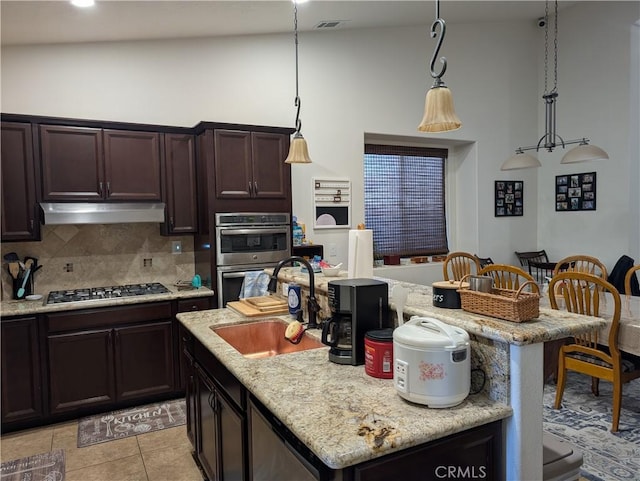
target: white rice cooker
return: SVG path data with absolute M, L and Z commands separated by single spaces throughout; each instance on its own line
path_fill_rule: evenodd
M 409 401 L 425 405 L 431 408 L 445 408 L 458 405 L 468 396 L 470 389 L 470 345 L 468 333 L 464 330 L 447 324 L 434 318 L 414 316 L 411 320 L 396 328 L 393 333 L 394 373 L 394 385 L 399 395 Z

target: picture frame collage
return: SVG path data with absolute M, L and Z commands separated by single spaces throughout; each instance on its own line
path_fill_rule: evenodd
M 555 191 L 555 210 L 559 212 L 568 211 L 575 211 L 596 210 L 596 172 L 589 172 L 556 176 Z
M 499 180 L 495 180 L 495 217 L 500 217 L 523 216 L 523 202 L 524 198 L 523 193 L 523 181 Z

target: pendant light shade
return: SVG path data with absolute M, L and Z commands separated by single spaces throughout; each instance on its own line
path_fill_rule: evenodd
M 297 132 L 294 136 L 291 142 L 290 147 L 289 153 L 284 163 L 291 164 L 297 163 L 299 164 L 310 163 L 312 162 L 309 156 L 307 144 L 304 138 L 301 133 Z
M 462 126 L 461 122 L 455 112 L 452 94 L 448 87 L 444 86 L 433 87 L 428 91 L 426 95 L 424 116 L 418 128 L 419 131 L 426 132 L 440 132 L 457 130 Z
M 541 166 L 540 162 L 532 156 L 525 155 L 523 151 L 532 150 L 538 151 L 542 148 L 552 153 L 556 147 L 560 146 L 564 149 L 568 144 L 580 144 L 566 153 L 561 161 L 562 164 L 596 160 L 609 159 L 607 153 L 598 147 L 589 145 L 589 140 L 585 138 L 565 141 L 556 131 L 556 104 L 558 96 L 557 88 L 558 70 L 558 2 L 555 0 L 555 7 L 553 41 L 554 45 L 553 60 L 553 88 L 548 88 L 549 67 L 548 63 L 549 51 L 549 0 L 546 0 L 544 21 L 545 35 L 544 80 L 545 91 L 542 97 L 545 103 L 545 132 L 536 145 L 518 148 L 515 155 L 510 158 L 502 165 L 501 170 L 507 170 Z
M 294 31 L 295 53 L 295 72 L 296 96 L 294 100 L 294 104 L 296 108 L 296 130 L 290 144 L 290 148 L 285 163 L 290 164 L 304 164 L 312 162 L 309 156 L 307 144 L 301 133 L 302 123 L 300 118 L 301 100 L 299 95 L 298 68 L 298 29 L 297 6 L 297 2 L 294 0 Z
M 439 58 L 442 65 L 439 73 L 435 73 L 435 65 L 446 31 L 446 26 L 444 20 L 440 18 L 439 5 L 439 0 L 436 0 L 436 18 L 432 25 L 430 34 L 432 38 L 438 37 L 437 43 L 430 64 L 430 70 L 431 76 L 434 80 L 434 84 L 426 94 L 424 115 L 422 121 L 418 127 L 418 131 L 430 133 L 451 131 L 459 129 L 462 124 L 455 112 L 452 95 L 451 91 L 447 88 L 442 79 L 447 67 L 447 61 L 445 57 Z
M 529 154 L 525 153 L 521 150 L 519 151 L 502 164 L 501 169 L 503 171 L 508 170 L 512 170 L 528 168 L 540 167 L 542 165 L 537 158 Z
M 593 160 L 608 160 L 609 158 L 608 154 L 602 149 L 594 145 L 587 144 L 586 138 L 584 142 L 567 152 L 563 157 L 560 164 L 574 163 Z

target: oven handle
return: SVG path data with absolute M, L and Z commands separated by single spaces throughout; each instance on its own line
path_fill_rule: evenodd
M 218 233 L 222 236 L 227 235 L 249 235 L 268 234 L 272 234 L 287 233 L 289 229 L 283 228 L 274 228 L 268 229 L 258 228 L 251 229 L 220 229 Z
M 246 271 L 241 271 L 243 272 L 232 272 L 230 273 L 222 272 L 222 277 L 225 278 L 241 278 L 245 277 Z

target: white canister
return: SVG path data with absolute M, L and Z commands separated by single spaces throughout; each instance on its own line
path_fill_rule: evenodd
M 468 333 L 464 330 L 447 324 L 434 318 L 422 317 L 414 317 L 409 321 L 395 329 L 393 335 L 394 363 L 394 386 L 399 395 L 409 401 L 435 408 L 448 408 L 459 404 L 468 396 L 470 389 L 470 345 Z

